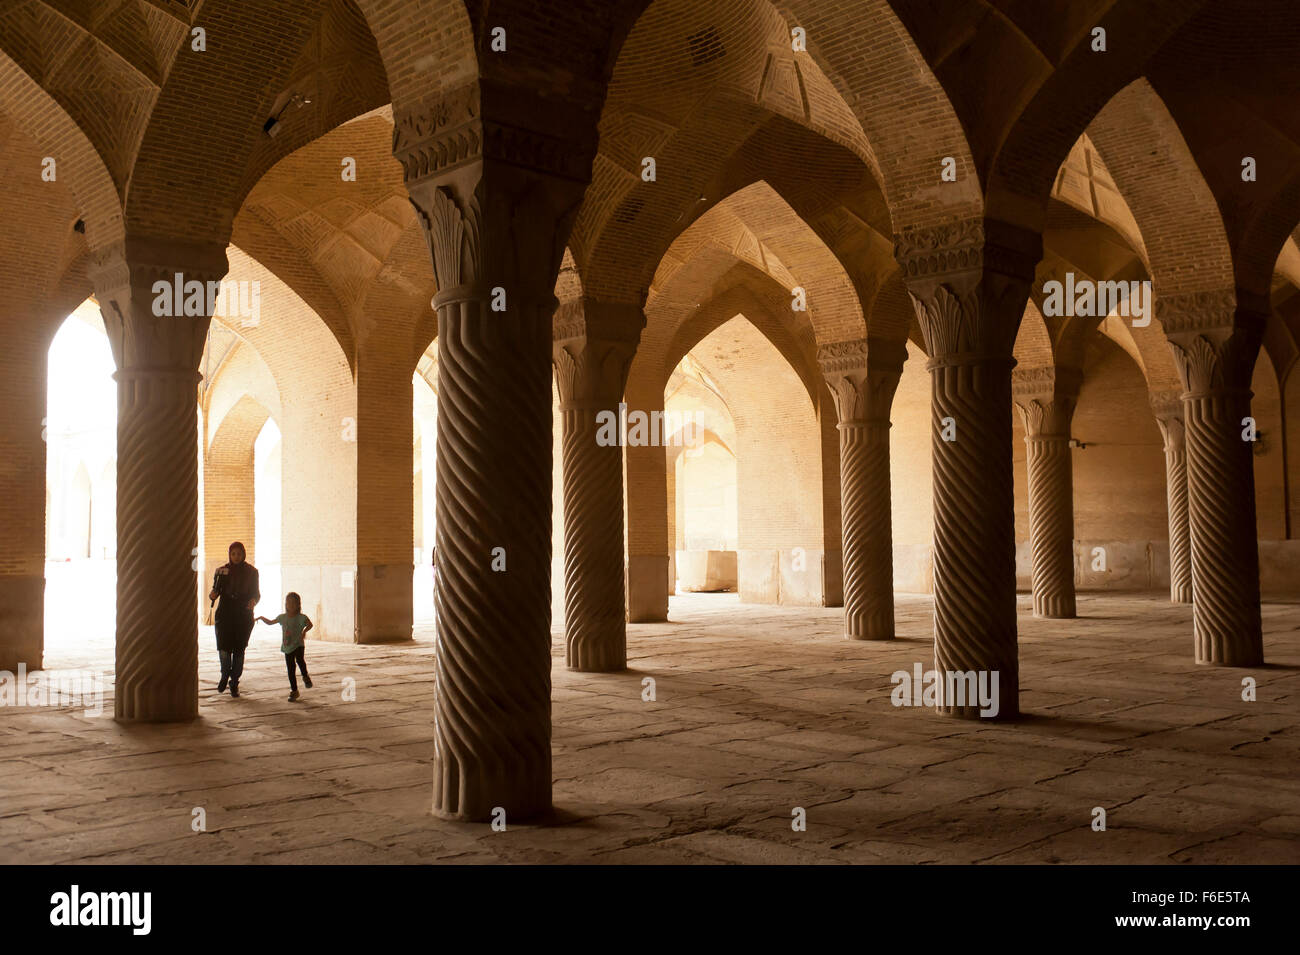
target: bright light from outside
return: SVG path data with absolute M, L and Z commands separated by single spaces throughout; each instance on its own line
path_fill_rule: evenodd
M 114 361 L 95 303 L 88 301 L 66 320 L 53 339 L 49 351 L 46 431 L 47 451 L 46 647 L 48 660 L 113 637 L 115 609 L 116 433 L 117 404 Z

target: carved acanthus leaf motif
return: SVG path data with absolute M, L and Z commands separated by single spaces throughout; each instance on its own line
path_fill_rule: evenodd
M 438 289 L 442 291 L 477 282 L 481 271 L 480 216 L 476 197 L 471 197 L 467 209 L 463 212 L 449 191 L 443 188 L 436 188 L 428 191 L 427 210 L 412 197 L 412 204 L 416 210 L 431 250 Z
M 913 302 L 929 355 L 936 357 L 962 353 L 976 349 L 980 340 L 979 330 L 981 306 L 978 292 L 973 290 L 961 296 L 946 285 L 940 285 L 930 298 L 926 300 L 913 296 Z
M 817 351 L 817 359 L 835 400 L 839 422 L 844 423 L 873 421 L 888 423 L 893 398 L 907 354 L 905 345 L 892 341 L 861 339 L 819 345 Z
M 1200 395 L 1220 391 L 1244 392 L 1249 390 L 1252 373 L 1260 345 L 1260 329 L 1253 327 L 1238 328 L 1226 333 L 1223 329 L 1193 336 L 1183 331 L 1170 336 L 1170 346 L 1181 377 L 1188 393 Z
M 572 338 L 555 342 L 553 351 L 557 388 L 562 406 L 585 405 L 603 408 L 617 403 L 622 396 L 636 349 L 636 342 L 587 338 Z

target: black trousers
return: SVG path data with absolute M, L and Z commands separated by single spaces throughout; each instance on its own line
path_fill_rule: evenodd
M 310 679 L 305 663 L 305 647 L 300 645 L 296 650 L 286 653 L 285 658 L 290 685 L 293 692 L 298 691 L 295 668 L 295 663 L 300 668 L 305 681 Z
M 227 680 L 237 689 L 242 672 L 244 663 L 245 649 L 241 648 L 234 651 L 219 650 L 219 656 L 221 671 L 221 680 L 224 684 Z

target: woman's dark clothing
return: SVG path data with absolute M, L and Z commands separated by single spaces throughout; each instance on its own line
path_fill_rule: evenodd
M 295 664 L 300 668 L 306 685 L 310 686 L 310 678 L 305 663 L 304 647 L 300 644 L 295 650 L 285 654 L 288 676 L 292 692 L 298 692 L 298 687 L 296 679 Z
M 221 676 L 217 692 L 224 692 L 229 682 L 237 691 L 243 668 L 245 652 L 244 648 L 231 652 L 219 651 L 219 656 L 221 672 Z
M 254 611 L 248 608 L 248 601 L 260 599 L 259 576 L 257 569 L 246 561 L 235 564 L 228 564 L 219 569 L 215 586 L 219 593 L 215 617 L 216 638 L 218 650 L 223 653 L 243 653 L 247 646 L 254 623 Z

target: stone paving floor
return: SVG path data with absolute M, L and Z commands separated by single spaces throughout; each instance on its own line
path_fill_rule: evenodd
M 307 654 L 316 686 L 290 705 L 278 639 L 268 627 L 255 630 L 240 700 L 214 694 L 217 667 L 210 632 L 202 636 L 200 720 L 188 725 L 122 725 L 69 708 L 0 708 L 0 863 L 558 863 L 1297 863 L 1300 854 L 1300 605 L 1264 606 L 1267 667 L 1253 671 L 1198 667 L 1191 662 L 1191 611 L 1153 596 L 1081 596 L 1078 621 L 1036 621 L 1019 598 L 1023 721 L 1010 725 L 949 720 L 925 709 L 891 706 L 892 672 L 932 666 L 929 599 L 898 597 L 898 641 L 881 644 L 844 641 L 838 610 L 744 606 L 732 594 L 674 597 L 671 623 L 629 627 L 630 671 L 619 675 L 575 674 L 564 669 L 562 632 L 554 634 L 554 817 L 548 825 L 509 824 L 505 833 L 431 817 L 433 635 L 425 629 L 409 644 L 373 647 L 310 643 Z M 49 667 L 112 666 L 112 640 L 103 634 L 72 650 L 51 646 Z M 1242 701 L 1244 676 L 1258 679 L 1257 702 Z M 1107 831 L 1092 830 L 1093 808 L 1107 809 Z M 807 831 L 792 830 L 793 808 L 806 810 Z M 655 679 L 655 702 L 641 700 L 644 677 Z M 356 680 L 356 702 L 341 699 L 346 678 Z M 198 808 L 206 814 L 206 832 L 191 831 Z

